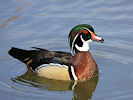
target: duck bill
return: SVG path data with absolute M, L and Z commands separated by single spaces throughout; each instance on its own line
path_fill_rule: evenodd
M 90 34 L 92 35 L 92 40 L 95 41 L 103 43 L 104 40 L 100 37 L 98 36 L 94 33 Z

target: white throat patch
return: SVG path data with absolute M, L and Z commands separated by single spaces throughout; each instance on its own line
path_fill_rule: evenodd
M 75 46 L 77 50 L 82 51 L 88 51 L 89 49 L 89 42 L 93 42 L 92 41 L 91 39 L 86 41 L 82 38 L 82 34 L 80 37 L 82 42 L 83 42 L 83 46 L 81 47 L 80 47 L 76 44 Z

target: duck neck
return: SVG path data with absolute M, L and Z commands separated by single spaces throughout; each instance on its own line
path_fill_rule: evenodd
M 83 51 L 88 51 L 89 49 L 89 42 L 87 41 L 82 43 L 84 44 L 81 46 L 81 47 L 76 44 L 75 46 L 77 50 L 82 52 Z

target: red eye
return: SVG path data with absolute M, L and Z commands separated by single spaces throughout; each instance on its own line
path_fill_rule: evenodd
M 86 34 L 89 32 L 86 30 L 84 30 L 83 33 Z

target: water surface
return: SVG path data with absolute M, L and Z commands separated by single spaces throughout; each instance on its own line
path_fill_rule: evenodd
M 78 1 L 70 0 L 18 0 L 0 0 L 0 47 L 1 45 L 0 54 L 0 96 L 1 100 L 53 100 L 86 100 L 90 99 L 95 100 L 132 100 L 133 96 L 133 66 L 133 28 L 133 0 L 116 0 L 112 1 L 106 0 L 76 0 Z M 47 49 L 51 50 L 71 52 L 70 51 L 67 38 L 71 28 L 79 24 L 86 24 L 86 23 L 91 25 L 95 28 L 95 33 L 103 37 L 105 41 L 103 44 L 98 43 L 94 42 L 90 44 L 90 50 L 99 67 L 100 72 L 99 76 L 91 80 L 88 80 L 75 83 L 75 82 L 50 80 L 43 78 L 37 76 L 30 72 L 28 72 L 24 64 L 8 55 L 8 51 L 12 46 L 25 49 L 32 49 L 29 47 L 38 47 Z

